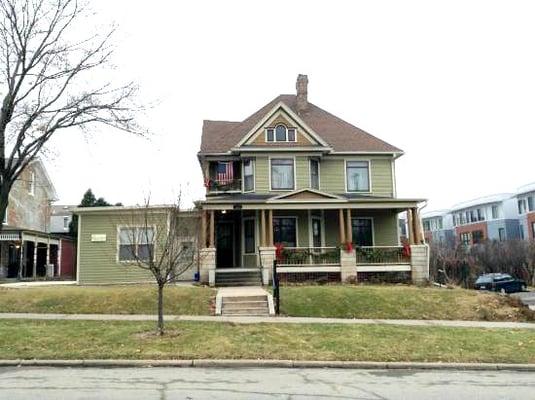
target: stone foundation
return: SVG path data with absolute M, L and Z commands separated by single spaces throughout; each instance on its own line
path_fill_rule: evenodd
M 201 283 L 209 283 L 211 287 L 215 285 L 215 279 L 216 257 L 216 248 L 203 248 L 199 250 L 199 278 Z
M 259 247 L 260 257 L 260 261 L 262 268 L 262 281 L 263 285 L 269 285 L 271 281 L 272 277 L 272 271 L 273 263 L 275 259 L 276 255 L 275 251 L 275 247 Z
M 429 278 L 429 245 L 411 245 L 411 274 L 412 282 L 416 284 L 428 282 Z
M 341 277 L 341 282 L 347 282 L 348 280 L 356 282 L 357 280 L 356 255 L 355 251 L 354 249 L 348 252 L 344 249 L 340 249 L 340 255 Z

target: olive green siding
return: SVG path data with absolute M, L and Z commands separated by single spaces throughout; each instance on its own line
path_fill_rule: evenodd
M 392 171 L 392 157 L 387 157 L 374 156 L 370 157 L 352 157 L 346 159 L 357 160 L 370 160 L 371 192 L 374 195 L 392 197 L 394 185 Z M 346 158 L 338 156 L 324 156 L 320 162 L 320 190 L 329 193 L 346 193 L 345 166 L 345 162 Z M 256 156 L 255 175 L 256 193 L 268 193 L 270 188 L 269 160 L 268 156 Z M 296 190 L 310 188 L 310 168 L 308 156 L 295 156 L 295 166 Z M 282 155 L 279 157 L 290 157 L 287 155 Z
M 150 273 L 140 268 L 133 264 L 121 263 L 117 261 L 118 242 L 118 225 L 128 225 L 128 221 L 124 216 L 113 214 L 102 214 L 98 215 L 92 214 L 79 215 L 79 221 L 80 239 L 78 244 L 79 248 L 78 277 L 80 284 L 120 283 L 135 282 L 148 282 L 153 280 Z M 91 242 L 91 236 L 92 234 L 106 235 L 106 240 L 102 242 Z

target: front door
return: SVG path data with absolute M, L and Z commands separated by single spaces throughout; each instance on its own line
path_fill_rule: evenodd
M 216 226 L 216 258 L 217 256 L 216 265 L 217 268 L 230 268 L 234 267 L 234 222 L 219 222 Z

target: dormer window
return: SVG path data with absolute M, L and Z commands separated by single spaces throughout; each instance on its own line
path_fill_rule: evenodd
M 280 124 L 273 128 L 266 128 L 266 142 L 296 142 L 296 132 L 295 128 L 287 128 L 284 124 Z

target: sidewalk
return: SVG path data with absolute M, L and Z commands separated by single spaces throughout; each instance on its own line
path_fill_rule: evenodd
M 277 323 L 296 324 L 333 324 L 366 325 L 385 325 L 441 327 L 470 328 L 513 329 L 535 329 L 535 323 L 507 322 L 469 321 L 425 320 L 371 319 L 314 318 L 308 317 L 260 317 L 246 316 L 242 317 L 170 315 L 165 315 L 165 321 L 225 322 L 239 324 Z M 0 319 L 51 320 L 81 320 L 104 321 L 156 321 L 158 316 L 138 314 L 133 315 L 109 314 L 49 314 L 27 313 L 0 313 Z

